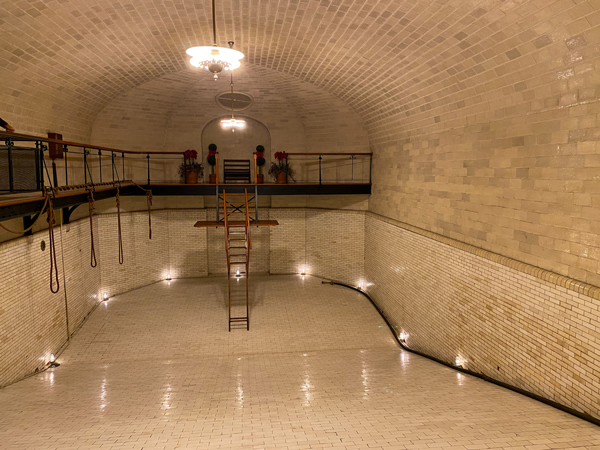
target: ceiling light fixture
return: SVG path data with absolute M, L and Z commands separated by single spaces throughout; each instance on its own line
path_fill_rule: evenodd
M 231 128 L 232 132 L 234 132 L 236 128 L 241 129 L 245 127 L 246 123 L 244 120 L 238 120 L 234 118 L 234 110 L 235 98 L 233 95 L 233 71 L 231 74 L 231 79 L 230 83 L 232 100 L 231 107 L 231 119 L 225 119 L 221 120 L 221 126 L 226 129 Z
M 244 56 L 244 54 L 232 48 L 234 41 L 228 41 L 230 48 L 217 47 L 215 8 L 215 0 L 212 0 L 213 37 L 213 46 L 198 46 L 189 48 L 185 51 L 191 58 L 189 63 L 195 67 L 204 68 L 214 74 L 215 82 L 218 78 L 218 74 L 224 70 L 233 70 L 240 67 L 240 61 Z

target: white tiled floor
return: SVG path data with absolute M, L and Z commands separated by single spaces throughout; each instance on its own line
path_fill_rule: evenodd
M 179 280 L 152 285 L 117 297 L 97 309 L 60 359 L 62 366 L 0 390 L 0 449 L 15 449 L 430 449 L 600 449 L 600 428 L 532 400 L 398 349 L 382 319 L 363 296 L 345 288 L 321 284 L 318 278 L 286 276 L 254 277 L 250 332 L 238 330 L 227 333 L 225 278 Z

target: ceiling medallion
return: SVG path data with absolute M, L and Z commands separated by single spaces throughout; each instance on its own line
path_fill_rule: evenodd
M 198 46 L 189 48 L 185 51 L 191 57 L 190 64 L 195 67 L 208 69 L 214 75 L 214 79 L 218 80 L 218 74 L 225 70 L 233 70 L 240 67 L 240 60 L 244 57 L 243 53 L 233 49 L 233 41 L 228 42 L 230 48 L 217 47 L 215 9 L 215 0 L 212 0 L 213 36 L 213 46 Z

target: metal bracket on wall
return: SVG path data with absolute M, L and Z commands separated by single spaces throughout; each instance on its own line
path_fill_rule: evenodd
M 72 214 L 77 207 L 81 205 L 82 204 L 78 204 L 71 207 L 68 207 L 62 208 L 62 214 L 63 224 L 65 224 L 65 225 L 70 223 L 70 219 Z

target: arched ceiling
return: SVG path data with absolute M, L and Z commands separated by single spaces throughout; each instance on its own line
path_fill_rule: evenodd
M 276 70 L 314 84 L 343 99 L 359 112 L 368 125 L 393 116 L 405 117 L 453 102 L 458 91 L 474 88 L 506 73 L 535 62 L 523 58 L 512 67 L 513 60 L 566 36 L 555 18 L 576 3 L 571 0 L 355 0 L 217 0 L 217 21 L 218 45 L 234 39 L 236 48 L 247 54 L 244 63 Z M 0 95 L 5 101 L 1 111 L 25 117 L 55 120 L 52 116 L 63 115 L 57 123 L 73 128 L 90 125 L 100 110 L 112 100 L 132 88 L 159 77 L 189 68 L 185 52 L 189 46 L 211 44 L 211 0 L 171 1 L 155 0 L 98 1 L 82 0 L 2 0 L 0 5 Z
M 215 99 L 218 94 L 230 91 L 230 76 L 222 77 L 215 82 L 210 75 L 189 70 L 183 70 L 153 80 L 136 87 L 110 102 L 96 117 L 93 125 L 91 141 L 98 145 L 136 150 L 165 150 L 179 144 L 186 148 L 199 141 L 203 127 L 218 117 L 228 116 L 230 112 L 217 105 Z M 339 98 L 316 86 L 280 72 L 246 63 L 234 72 L 234 89 L 253 96 L 255 102 L 247 109 L 235 114 L 253 118 L 265 124 L 273 135 L 275 149 L 288 151 L 361 152 L 369 151 L 369 143 L 364 124 L 356 112 Z

